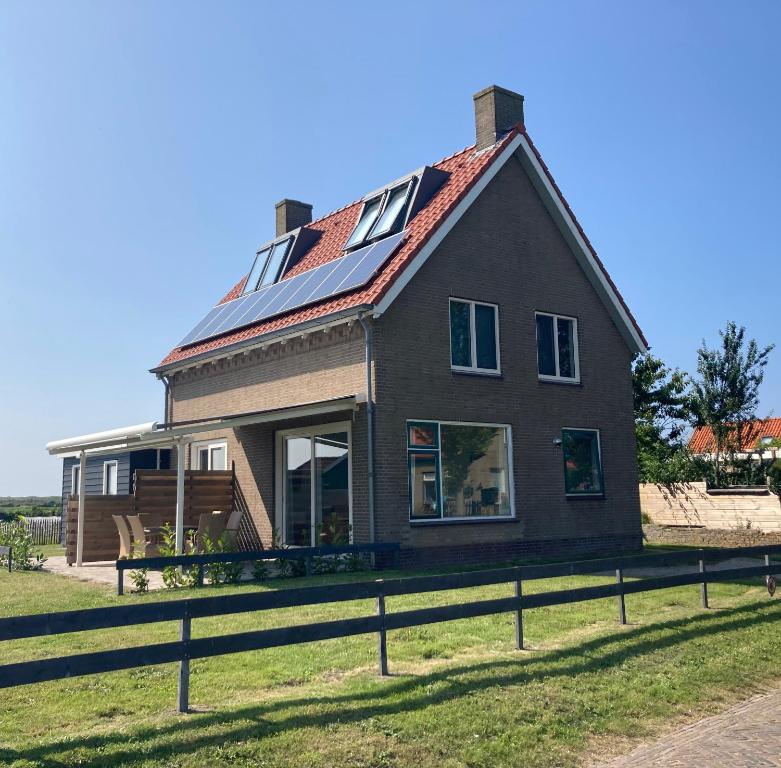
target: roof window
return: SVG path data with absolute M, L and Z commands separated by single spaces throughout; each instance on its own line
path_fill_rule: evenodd
M 380 194 L 365 201 L 359 219 L 344 248 L 351 249 L 394 233 L 401 229 L 405 220 L 416 178 L 414 177 L 401 184 L 387 189 Z
M 288 237 L 269 246 L 258 252 L 245 284 L 244 293 L 250 293 L 262 287 L 276 283 L 282 273 L 286 258 L 292 238 Z

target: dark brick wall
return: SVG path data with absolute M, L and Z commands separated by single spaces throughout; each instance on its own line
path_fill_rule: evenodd
M 377 324 L 377 539 L 400 542 L 433 557 L 434 547 L 446 547 L 456 557 L 494 558 L 495 547 L 515 557 L 532 550 L 552 556 L 583 544 L 582 552 L 622 548 L 639 546 L 641 535 L 630 370 L 631 353 L 543 205 L 519 162 L 510 160 Z M 470 523 L 411 526 L 408 520 L 405 420 L 422 419 L 506 423 L 512 425 L 515 493 L 517 521 L 505 523 Z M 450 368 L 448 298 L 454 296 L 499 304 L 502 374 L 500 378 L 452 373 Z M 535 309 L 578 317 L 581 385 L 543 383 L 537 378 Z M 601 429 L 605 498 L 565 498 L 561 448 L 553 445 L 563 426 Z

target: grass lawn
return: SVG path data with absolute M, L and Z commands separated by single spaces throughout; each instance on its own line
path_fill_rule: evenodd
M 366 636 L 194 661 L 191 666 L 191 701 L 195 714 L 176 714 L 176 666 L 164 665 L 0 691 L 0 765 L 18 768 L 34 766 L 182 766 L 313 766 L 451 768 L 458 766 L 571 766 L 621 751 L 682 721 L 702 717 L 748 695 L 778 675 L 777 659 L 781 649 L 781 607 L 757 580 L 752 584 L 710 585 L 711 611 L 700 609 L 698 587 L 692 586 L 627 597 L 628 627 L 618 627 L 615 599 L 529 611 L 524 615 L 528 651 L 514 651 L 512 616 L 496 616 L 389 632 L 390 679 L 376 677 L 376 639 Z M 118 597 L 106 588 L 47 573 L 0 573 L 0 616 L 179 598 L 191 591 Z M 2 663 L 176 639 L 178 625 L 170 623 L 2 643 Z M 194 637 L 365 614 L 374 611 L 369 600 L 352 603 L 194 620 Z M 388 611 L 512 594 L 509 584 L 387 600 Z M 525 584 L 526 593 L 606 582 L 598 577 L 572 577 Z M 369 578 L 371 573 L 297 579 L 288 586 Z M 198 596 L 266 588 L 247 585 L 200 589 Z

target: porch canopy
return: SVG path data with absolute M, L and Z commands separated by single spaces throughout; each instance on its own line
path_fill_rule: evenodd
M 176 552 L 182 555 L 184 542 L 184 508 L 185 446 L 199 433 L 223 429 L 231 429 L 243 426 L 346 411 L 355 408 L 357 403 L 365 399 L 361 394 L 289 406 L 197 420 L 164 423 L 150 422 L 48 442 L 46 448 L 49 454 L 64 458 L 77 456 L 80 460 L 76 564 L 82 565 L 83 548 L 86 463 L 88 457 L 120 452 L 177 447 Z

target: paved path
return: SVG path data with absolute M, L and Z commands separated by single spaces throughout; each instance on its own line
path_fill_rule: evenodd
M 668 735 L 651 744 L 640 747 L 628 755 L 602 764 L 594 768 L 677 768 L 695 766 L 706 768 L 768 768 L 781 766 L 781 685 L 770 692 L 755 696 L 719 714 L 705 719 Z

